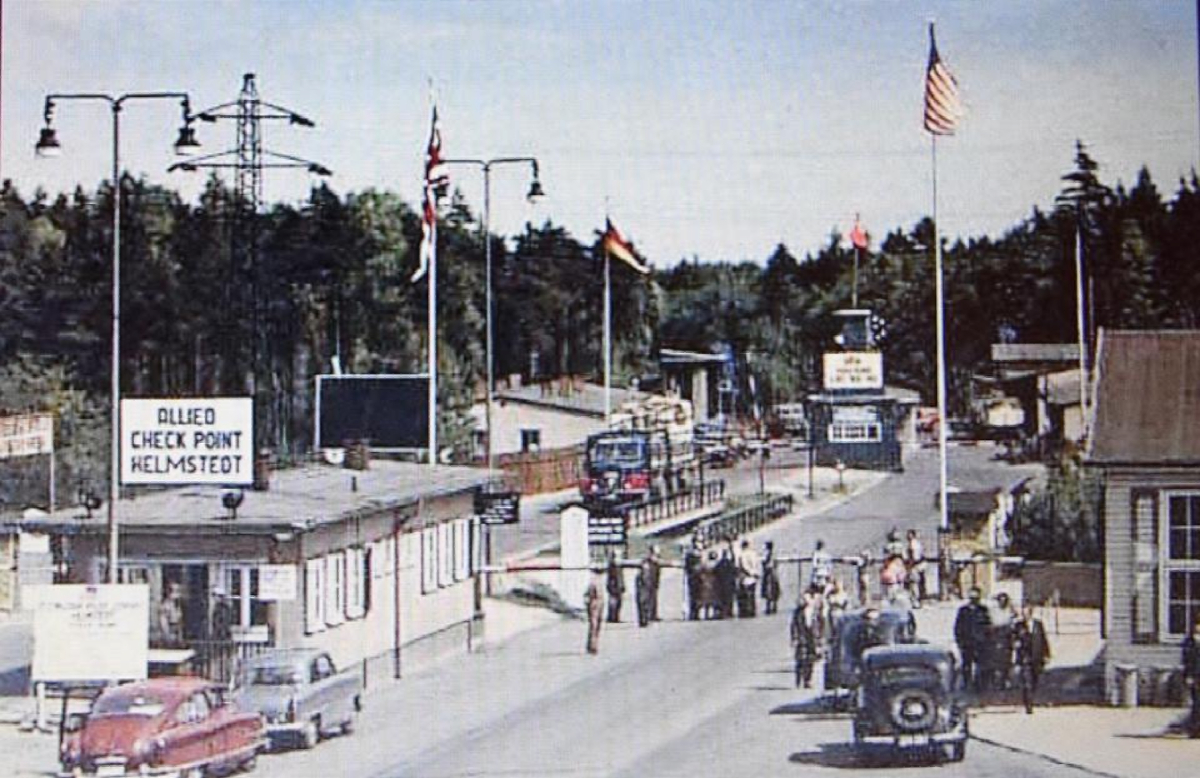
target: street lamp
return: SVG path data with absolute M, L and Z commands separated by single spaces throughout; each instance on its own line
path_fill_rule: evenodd
M 493 340 L 492 267 L 490 231 L 490 173 L 493 166 L 512 164 L 530 164 L 532 179 L 526 198 L 531 204 L 545 196 L 539 177 L 539 163 L 535 157 L 501 157 L 488 160 L 468 158 L 442 160 L 445 165 L 468 165 L 477 167 L 483 172 L 484 201 L 482 230 L 485 248 L 485 319 L 486 323 L 485 348 L 486 355 L 485 448 L 486 465 L 490 472 L 493 467 L 493 425 L 492 421 L 494 385 Z
M 112 170 L 113 204 L 111 380 L 111 419 L 110 488 L 107 510 L 109 538 L 108 561 L 108 583 L 117 583 L 119 550 L 117 511 L 120 481 L 120 232 L 121 195 L 119 143 L 120 137 L 120 114 L 125 103 L 130 101 L 179 100 L 182 111 L 182 122 L 179 135 L 174 146 L 176 153 L 184 155 L 199 147 L 191 124 L 195 117 L 191 113 L 188 93 L 182 92 L 136 92 L 114 96 L 103 93 L 72 93 L 47 95 L 44 105 L 44 126 L 35 145 L 35 153 L 41 158 L 53 158 L 61 155 L 61 146 L 51 123 L 56 104 L 68 101 L 98 101 L 108 104 L 112 117 Z

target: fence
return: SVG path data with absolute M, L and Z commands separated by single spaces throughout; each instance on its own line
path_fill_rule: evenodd
M 695 484 L 684 491 L 652 499 L 647 502 L 630 505 L 623 509 L 627 528 L 639 527 L 669 518 L 722 500 L 725 493 L 725 483 L 722 479 Z
M 783 495 L 766 495 L 754 498 L 747 504 L 729 508 L 717 516 L 703 521 L 697 526 L 696 533 L 706 543 L 715 541 L 727 536 L 744 534 L 750 532 L 767 523 L 788 514 L 793 509 L 793 497 L 790 493 Z
M 242 662 L 272 650 L 270 643 L 255 643 L 225 640 L 192 640 L 187 642 L 187 646 L 195 652 L 190 662 L 190 674 L 206 678 L 215 682 L 227 684 L 232 680 Z
M 576 486 L 581 475 L 582 447 L 571 447 L 546 451 L 506 454 L 497 457 L 498 467 L 503 470 L 506 478 L 513 488 L 524 494 L 533 494 L 556 491 Z

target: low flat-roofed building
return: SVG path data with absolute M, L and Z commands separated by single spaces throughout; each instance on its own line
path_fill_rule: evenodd
M 270 647 L 310 647 L 329 651 L 339 666 L 361 665 L 368 678 L 391 677 L 442 653 L 469 648 L 481 625 L 476 579 L 480 563 L 479 530 L 472 503 L 476 490 L 490 480 L 487 470 L 373 460 L 365 471 L 315 464 L 273 472 L 267 491 L 229 492 L 218 487 L 194 486 L 137 493 L 119 502 L 119 580 L 150 585 L 151 646 L 191 649 L 194 653 L 193 670 L 216 678 L 227 676 L 236 660 Z M 107 576 L 108 531 L 104 507 L 87 517 L 82 507 L 21 521 L 22 532 L 50 534 L 67 581 L 104 582 Z M 173 588 L 180 598 L 181 623 L 173 630 L 164 618 L 164 596 Z
M 1101 331 L 1098 346 L 1094 421 L 1084 464 L 1101 480 L 1104 557 L 1104 609 L 1106 677 L 1113 684 L 1118 666 L 1178 668 L 1181 641 L 1200 614 L 1200 331 Z

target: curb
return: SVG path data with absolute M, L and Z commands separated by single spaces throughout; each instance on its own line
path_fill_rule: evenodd
M 1066 760 L 1044 753 L 1015 746 L 971 733 L 968 738 L 984 744 L 1027 756 L 1032 756 L 1053 764 L 1073 769 L 1101 778 L 1126 778 L 1116 774 L 1094 769 L 1078 763 Z

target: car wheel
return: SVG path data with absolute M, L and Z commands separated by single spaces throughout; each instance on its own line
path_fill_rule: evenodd
M 251 772 L 257 767 L 257 753 L 245 759 L 239 764 L 238 769 L 244 772 Z
M 307 722 L 301 732 L 301 748 L 306 750 L 314 748 L 318 744 L 320 737 L 320 723 L 318 719 L 314 717 Z
M 180 778 L 204 778 L 205 772 L 205 768 L 202 766 L 196 766 L 183 771 L 180 774 Z

